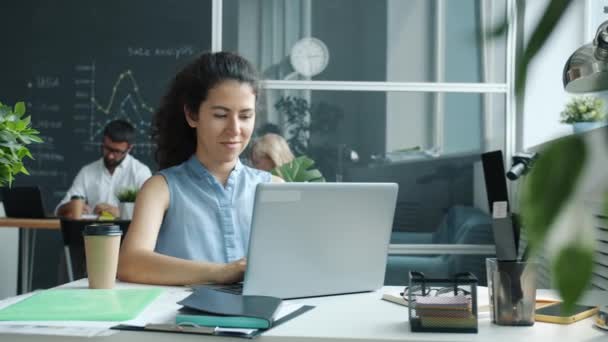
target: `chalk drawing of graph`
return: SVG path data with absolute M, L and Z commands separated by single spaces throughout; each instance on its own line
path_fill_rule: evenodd
M 106 97 L 98 96 L 96 91 L 95 64 L 89 65 L 78 65 L 77 71 L 89 73 L 88 82 L 86 82 L 89 87 L 88 92 L 83 92 L 83 97 L 87 96 L 90 102 L 82 107 L 88 107 L 90 116 L 89 121 L 89 141 L 92 143 L 97 143 L 101 141 L 104 127 L 111 121 L 117 119 L 124 119 L 134 126 L 138 135 L 137 142 L 139 146 L 151 144 L 149 136 L 150 136 L 151 121 L 154 110 L 144 99 L 134 73 L 130 70 L 126 70 L 120 73 L 116 78 L 110 92 Z M 81 78 L 81 83 L 85 78 Z

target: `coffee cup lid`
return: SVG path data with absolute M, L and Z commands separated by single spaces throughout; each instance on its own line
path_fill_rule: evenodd
M 118 225 L 114 224 L 91 224 L 84 227 L 83 234 L 89 236 L 93 235 L 114 236 L 118 235 L 118 236 L 122 235 L 122 231 Z

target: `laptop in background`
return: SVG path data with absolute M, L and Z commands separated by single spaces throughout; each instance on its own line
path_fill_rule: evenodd
M 41 191 L 38 186 L 22 186 L 18 187 L 2 187 L 2 200 L 7 218 L 8 217 L 15 218 L 49 218 L 53 217 L 46 212 Z
M 398 185 L 394 183 L 271 183 L 258 185 L 256 190 L 247 260 L 247 268 L 243 284 L 242 295 L 266 295 L 284 298 L 295 298 L 372 291 L 383 286 L 388 249 L 398 190 Z

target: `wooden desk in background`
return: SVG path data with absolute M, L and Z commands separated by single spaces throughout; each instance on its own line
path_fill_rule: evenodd
M 35 244 L 36 229 L 47 229 L 60 231 L 60 219 L 42 219 L 20 218 L 0 218 L 0 228 L 20 228 L 19 235 L 19 273 L 17 283 L 17 290 L 19 294 L 26 293 L 31 291 L 34 254 Z

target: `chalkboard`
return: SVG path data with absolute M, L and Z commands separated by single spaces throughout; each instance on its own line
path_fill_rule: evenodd
M 137 145 L 132 154 L 148 165 L 154 172 L 157 168 L 153 160 L 153 145 L 150 139 L 150 127 L 152 115 L 171 78 L 178 69 L 201 52 L 211 50 L 211 1 L 197 0 L 164 1 L 150 0 L 107 1 L 103 0 L 71 1 L 22 1 L 4 2 L 0 6 L 0 26 L 2 51 L 0 57 L 0 101 L 7 104 L 25 100 L 33 126 L 41 132 L 44 143 L 30 148 L 35 160 L 25 162 L 31 176 L 19 175 L 16 181 L 16 185 L 39 185 L 44 189 L 46 206 L 53 209 L 69 187 L 79 169 L 84 165 L 101 157 L 102 130 L 106 123 L 117 118 L 125 118 L 137 128 Z

